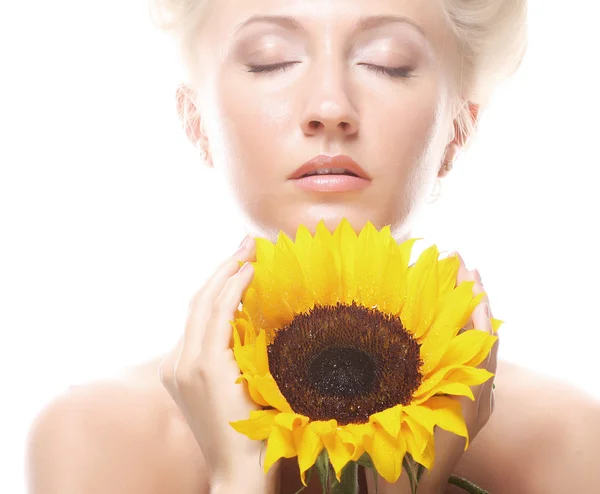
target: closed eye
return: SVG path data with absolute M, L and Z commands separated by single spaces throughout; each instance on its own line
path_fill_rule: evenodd
M 301 62 L 286 62 L 282 63 L 269 65 L 262 65 L 254 66 L 248 65 L 249 70 L 246 71 L 248 72 L 254 73 L 273 72 L 281 70 L 285 71 L 287 68 L 293 64 L 299 63 Z
M 411 73 L 411 69 L 404 67 L 386 67 L 369 64 L 358 64 L 367 66 L 369 70 L 395 78 L 404 77 L 402 78 L 414 77 Z M 267 65 L 247 66 L 249 70 L 246 72 L 255 73 L 260 73 L 281 71 L 285 71 L 289 67 L 294 64 L 301 63 L 299 62 L 285 62 L 283 63 Z
M 396 78 L 401 77 L 405 78 L 412 77 L 411 73 L 411 69 L 404 67 L 386 67 L 369 64 L 358 64 L 361 65 L 366 65 L 370 70 Z

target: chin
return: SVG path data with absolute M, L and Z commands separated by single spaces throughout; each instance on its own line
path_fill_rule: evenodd
M 299 226 L 304 225 L 314 236 L 318 223 L 322 221 L 330 232 L 334 231 L 343 218 L 347 219 L 353 228 L 357 232 L 363 229 L 367 222 L 371 222 L 378 231 L 387 225 L 391 226 L 392 235 L 406 237 L 408 228 L 407 217 L 400 211 L 391 211 L 373 210 L 367 206 L 357 207 L 347 205 L 320 204 L 304 205 L 300 207 L 290 205 L 279 207 L 276 211 L 270 210 L 267 215 L 265 210 L 259 211 L 246 212 L 246 223 L 250 232 L 255 236 L 266 238 L 275 243 L 278 235 L 282 230 L 290 238 L 294 240 Z
M 343 218 L 347 219 L 357 233 L 370 221 L 378 230 L 393 223 L 383 214 L 372 214 L 367 210 L 360 211 L 335 208 L 328 205 L 321 207 L 314 207 L 290 216 L 285 221 L 285 225 L 281 227 L 287 235 L 293 239 L 299 225 L 303 223 L 314 236 L 319 221 L 323 221 L 328 230 L 333 232 L 340 223 Z

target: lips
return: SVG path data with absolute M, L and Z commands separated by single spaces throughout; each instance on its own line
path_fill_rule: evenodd
M 352 158 L 346 155 L 339 155 L 331 157 L 324 155 L 319 155 L 305 163 L 296 170 L 288 179 L 293 180 L 308 176 L 315 175 L 323 176 L 332 175 L 348 175 L 370 180 L 371 178 Z

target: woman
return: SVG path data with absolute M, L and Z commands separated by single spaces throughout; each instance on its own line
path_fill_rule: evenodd
M 160 0 L 161 6 L 174 15 L 172 25 L 188 74 L 177 94 L 177 105 L 187 137 L 201 149 L 207 164 L 222 172 L 235 194 L 251 232 L 238 251 L 223 262 L 193 298 L 184 334 L 176 347 L 147 364 L 128 371 L 123 379 L 75 388 L 49 405 L 39 416 L 31 431 L 28 461 L 30 493 L 106 493 L 295 492 L 300 486 L 293 460 L 281 460 L 265 477 L 258 463 L 259 445 L 232 431 L 227 422 L 246 417 L 252 405 L 235 382 L 236 370 L 228 347 L 230 317 L 253 274 L 249 264 L 238 270 L 238 261 L 254 260 L 253 236 L 274 238 L 281 229 L 292 237 L 300 222 L 312 229 L 321 218 L 331 230 L 345 216 L 357 230 L 370 220 L 379 228 L 389 224 L 398 242 L 410 237 L 412 225 L 435 180 L 447 176 L 458 153 L 468 142 L 496 81 L 518 67 L 524 51 L 524 1 L 512 0 L 423 2 L 415 0 L 260 0 L 244 1 Z M 574 391 L 539 378 L 513 366 L 496 361 L 497 345 L 484 365 L 497 375 L 495 392 L 491 381 L 475 391 L 478 399 L 463 405 L 473 444 L 463 453 L 464 443 L 449 435 L 436 435 L 436 466 L 421 482 L 419 493 L 456 492 L 445 485 L 452 471 L 495 493 L 551 493 L 600 491 L 600 479 L 591 461 L 600 438 L 597 406 Z M 489 302 L 486 298 L 473 314 L 471 327 L 490 329 Z M 332 176 L 299 181 L 303 162 L 322 156 L 312 162 Z M 483 291 L 479 272 L 466 269 L 463 262 L 456 282 L 476 280 L 475 293 Z M 395 486 L 380 482 L 379 493 L 409 493 L 404 474 Z M 362 492 L 375 492 L 375 483 L 361 472 Z M 546 412 L 567 409 L 569 418 Z M 305 492 L 320 492 L 314 481 Z

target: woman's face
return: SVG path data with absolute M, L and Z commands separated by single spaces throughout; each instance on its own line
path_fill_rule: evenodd
M 196 101 L 203 135 L 196 135 L 208 150 L 211 164 L 223 173 L 254 234 L 274 238 L 281 229 L 292 237 L 300 223 L 313 230 L 321 218 L 331 230 L 345 216 L 357 230 L 370 220 L 378 229 L 389 224 L 396 238 L 409 237 L 412 220 L 430 193 L 453 138 L 450 91 L 459 54 L 444 20 L 441 5 L 435 0 L 213 0 L 199 42 L 202 50 L 199 59 L 204 76 Z M 306 161 L 320 154 L 331 156 L 348 155 L 372 178 L 365 188 L 351 191 L 321 192 L 304 189 L 288 177 Z M 286 63 L 278 71 L 250 72 L 258 67 Z M 377 70 L 403 68 L 396 76 Z

